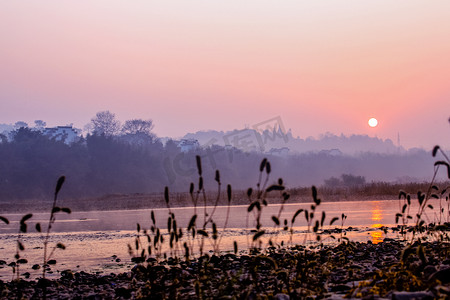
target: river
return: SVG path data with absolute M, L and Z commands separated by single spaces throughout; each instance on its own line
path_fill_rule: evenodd
M 132 267 L 127 244 L 134 245 L 137 223 L 144 229 L 148 229 L 152 226 L 151 215 L 152 208 L 140 210 L 100 211 L 73 212 L 70 214 L 58 213 L 50 237 L 52 246 L 59 242 L 66 246 L 66 250 L 56 249 L 53 257 L 57 262 L 50 276 L 58 276 L 59 271 L 68 270 L 107 273 L 125 271 Z M 340 218 L 330 228 L 340 228 L 342 224 L 341 217 L 343 213 L 347 216 L 343 225 L 344 229 L 350 226 L 358 230 L 346 232 L 346 237 L 359 241 L 381 242 L 386 235 L 380 227 L 385 226 L 390 227 L 395 225 L 395 216 L 400 210 L 401 205 L 399 200 L 375 200 L 371 201 L 325 202 L 316 208 L 316 219 L 320 219 L 323 210 L 326 214 L 324 225 L 328 225 L 333 216 Z M 254 212 L 248 214 L 246 206 L 229 206 L 229 216 L 226 230 L 222 231 L 227 215 L 228 207 L 217 207 L 212 217 L 219 230 L 220 244 L 220 251 L 232 251 L 235 240 L 240 250 L 246 250 L 251 244 L 255 226 Z M 299 214 L 294 224 L 292 237 L 287 231 L 276 234 L 277 230 L 271 218 L 279 214 L 282 205 L 276 204 L 263 207 L 261 221 L 266 233 L 261 239 L 263 246 L 267 245 L 269 239 L 278 244 L 291 242 L 295 244 L 305 243 L 307 224 L 304 213 Z M 49 213 L 34 213 L 32 218 L 27 222 L 29 231 L 20 238 L 26 249 L 19 254 L 30 262 L 21 266 L 20 273 L 29 272 L 32 276 L 39 276 L 40 272 L 31 269 L 31 265 L 42 262 L 43 248 L 43 235 L 34 231 L 35 223 L 40 222 L 45 232 Z M 0 223 L 0 259 L 8 263 L 14 260 L 16 249 L 19 225 L 22 214 L 2 214 L 10 220 L 10 225 Z M 281 224 L 286 219 L 289 225 L 293 216 L 298 209 L 311 209 L 312 203 L 291 203 L 283 205 L 280 217 Z M 178 226 L 185 230 L 194 212 L 194 207 L 171 208 L 175 216 Z M 156 225 L 163 233 L 167 231 L 168 209 L 154 209 Z M 439 200 L 429 201 L 435 208 L 425 215 L 425 220 L 432 221 L 439 217 Z M 0 269 L 0 279 L 11 279 L 13 275 L 11 268 L 3 264 Z M 204 208 L 200 206 L 197 210 L 197 226 L 201 227 L 204 220 Z M 335 242 L 341 234 L 334 234 L 335 240 L 328 235 L 323 235 L 323 242 Z M 417 200 L 412 200 L 411 215 L 415 215 L 418 207 Z M 205 251 L 211 250 L 213 246 L 209 239 L 205 244 Z M 390 231 L 386 234 L 393 239 L 397 234 Z M 206 213 L 211 214 L 214 207 L 206 207 Z M 162 249 L 170 255 L 169 245 Z M 444 200 L 445 212 L 448 217 L 447 204 Z M 211 225 L 206 228 L 211 234 Z M 177 255 L 184 255 L 181 249 Z M 308 239 L 313 237 L 312 233 L 308 235 Z

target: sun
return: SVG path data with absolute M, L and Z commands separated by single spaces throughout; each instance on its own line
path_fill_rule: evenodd
M 375 118 L 370 118 L 368 121 L 369 126 L 373 128 L 377 126 L 378 124 L 378 120 Z

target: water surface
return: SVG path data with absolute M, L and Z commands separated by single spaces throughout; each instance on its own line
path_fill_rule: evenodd
M 54 258 L 59 262 L 53 269 L 55 277 L 59 271 L 67 269 L 106 273 L 126 270 L 131 267 L 127 244 L 134 244 L 136 233 L 136 223 L 140 224 L 141 228 L 148 229 L 152 226 L 151 209 L 139 210 L 74 212 L 70 215 L 58 213 L 51 235 L 52 245 L 61 242 L 65 244 L 66 250 L 55 250 Z M 400 211 L 400 202 L 396 200 L 332 202 L 321 203 L 316 212 L 316 217 L 320 218 L 322 211 L 326 212 L 326 226 L 334 216 L 340 218 L 331 228 L 341 228 L 341 214 L 348 215 L 342 227 L 351 226 L 359 230 L 347 232 L 347 236 L 353 240 L 379 242 L 383 240 L 385 234 L 379 227 L 395 225 L 395 214 Z M 240 250 L 244 250 L 251 246 L 251 230 L 255 228 L 254 214 L 247 211 L 248 206 L 217 207 L 212 216 L 220 231 L 224 225 L 229 208 L 227 229 L 221 235 L 220 251 L 233 251 L 233 241 L 237 242 Z M 267 233 L 263 238 L 263 247 L 271 239 L 276 243 L 305 243 L 307 224 L 303 212 L 298 216 L 294 225 L 294 234 L 285 233 L 278 234 L 271 217 L 280 213 L 281 222 L 287 219 L 289 225 L 295 212 L 299 209 L 311 209 L 312 203 L 295 203 L 283 205 L 275 204 L 263 208 L 262 224 Z M 42 235 L 34 231 L 34 224 L 39 221 L 45 230 L 49 217 L 49 213 L 34 213 L 28 224 L 30 233 L 25 234 L 22 238 L 26 250 L 20 254 L 30 262 L 21 267 L 21 273 L 29 272 L 35 275 L 40 273 L 31 269 L 31 265 L 42 262 Z M 10 220 L 10 225 L 0 224 L 0 259 L 10 263 L 13 259 L 16 249 L 17 234 L 22 214 L 2 214 Z M 175 215 L 179 227 L 185 229 L 195 211 L 193 207 L 170 209 Z M 153 209 L 157 227 L 166 233 L 167 225 L 168 209 Z M 12 275 L 11 268 L 4 265 L 0 272 L 1 279 L 10 279 Z M 200 227 L 204 221 L 204 207 L 195 209 L 198 216 L 197 226 Z M 417 201 L 413 201 L 410 215 L 415 215 L 418 207 Z M 432 220 L 437 214 L 430 210 L 425 219 Z M 212 245 L 209 241 L 205 243 L 205 250 L 212 250 Z M 323 235 L 324 242 L 334 242 L 331 237 Z M 209 218 L 213 211 L 213 207 L 207 207 L 206 212 Z M 432 203 L 438 212 L 439 201 L 435 199 Z M 395 237 L 395 233 L 390 232 L 388 237 Z M 164 251 L 170 254 L 167 245 Z M 180 248 L 178 255 L 184 255 Z M 340 238 L 339 233 L 335 237 Z

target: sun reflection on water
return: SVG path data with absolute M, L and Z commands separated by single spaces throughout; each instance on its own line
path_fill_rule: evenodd
M 376 230 L 372 231 L 371 230 L 370 234 L 372 238 L 372 242 L 373 244 L 377 244 L 383 241 L 383 232 L 379 230 L 375 231 Z M 380 224 L 374 224 L 370 227 L 374 229 L 378 228 L 380 228 L 384 225 Z
M 373 202 L 371 210 L 371 220 L 378 223 L 371 224 L 371 228 L 374 229 L 378 229 L 382 227 L 384 225 L 379 221 L 382 221 L 383 217 L 383 210 L 381 210 L 379 202 Z M 383 241 L 383 232 L 380 230 L 374 230 L 370 232 L 370 234 L 372 238 L 372 243 L 375 244 L 379 243 Z

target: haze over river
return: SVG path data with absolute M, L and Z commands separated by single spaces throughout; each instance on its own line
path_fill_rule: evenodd
M 134 245 L 137 222 L 144 229 L 149 229 L 152 224 L 150 216 L 152 208 L 139 210 L 73 212 L 69 215 L 62 213 L 57 214 L 51 236 L 52 246 L 59 242 L 66 246 L 66 250 L 57 249 L 53 257 L 58 263 L 51 268 L 54 272 L 52 276 L 59 276 L 57 271 L 69 269 L 76 271 L 99 272 L 106 273 L 124 271 L 132 267 L 127 244 Z M 347 217 L 344 224 L 344 228 L 351 226 L 359 230 L 347 232 L 346 236 L 353 240 L 364 241 L 370 240 L 375 243 L 381 242 L 387 236 L 379 227 L 395 225 L 395 214 L 399 212 L 401 205 L 399 200 L 322 202 L 316 210 L 316 218 L 320 219 L 322 211 L 326 212 L 325 226 L 334 217 L 340 217 L 343 212 Z M 220 245 L 220 251 L 232 251 L 234 240 L 238 243 L 239 250 L 245 250 L 250 246 L 253 233 L 249 231 L 255 228 L 255 221 L 253 213 L 247 214 L 247 206 L 230 206 L 228 225 Z M 35 222 L 40 222 L 45 232 L 49 213 L 34 213 L 32 218 L 27 222 L 29 232 L 21 238 L 26 250 L 20 253 L 29 262 L 20 268 L 20 273 L 30 272 L 32 276 L 38 276 L 41 272 L 32 270 L 31 265 L 42 263 L 43 247 L 43 237 L 34 230 Z M 10 225 L 0 223 L 0 259 L 9 263 L 14 260 L 19 222 L 23 214 L 1 214 L 10 220 Z M 289 233 L 273 234 L 275 227 L 271 217 L 279 213 L 281 205 L 275 204 L 264 207 L 261 220 L 263 227 L 268 233 L 263 236 L 263 247 L 271 239 L 277 243 L 288 242 L 290 238 Z M 194 213 L 194 207 L 171 208 L 178 225 L 185 232 L 189 222 Z M 304 243 L 307 226 L 304 213 L 300 213 L 296 219 L 292 241 L 296 243 Z M 311 210 L 312 203 L 291 203 L 284 205 L 280 218 L 281 224 L 286 218 L 289 224 L 296 211 L 301 208 Z M 166 233 L 167 225 L 168 209 L 153 209 L 156 220 L 156 226 Z M 218 228 L 220 237 L 227 214 L 227 206 L 216 208 L 213 218 Z M 428 210 L 425 220 L 432 221 L 439 213 L 439 200 L 430 201 L 435 210 Z M 12 279 L 12 269 L 6 265 L 2 265 L 0 271 L 0 280 Z M 197 226 L 201 227 L 204 220 L 204 207 L 197 207 Z M 410 214 L 415 216 L 418 206 L 417 200 L 413 200 Z M 332 242 L 335 240 L 324 234 L 322 238 L 325 242 Z M 169 256 L 168 236 L 165 236 L 165 250 Z M 331 228 L 341 228 L 341 218 Z M 398 235 L 389 231 L 387 237 L 394 238 Z M 211 243 L 205 242 L 206 251 L 211 249 Z M 207 207 L 207 212 L 211 213 L 214 207 Z M 442 201 L 447 215 L 447 203 Z M 178 256 L 184 255 L 184 251 L 179 250 Z M 211 232 L 211 224 L 206 229 Z M 341 235 L 335 233 L 336 239 Z M 146 246 L 146 239 L 142 240 Z

